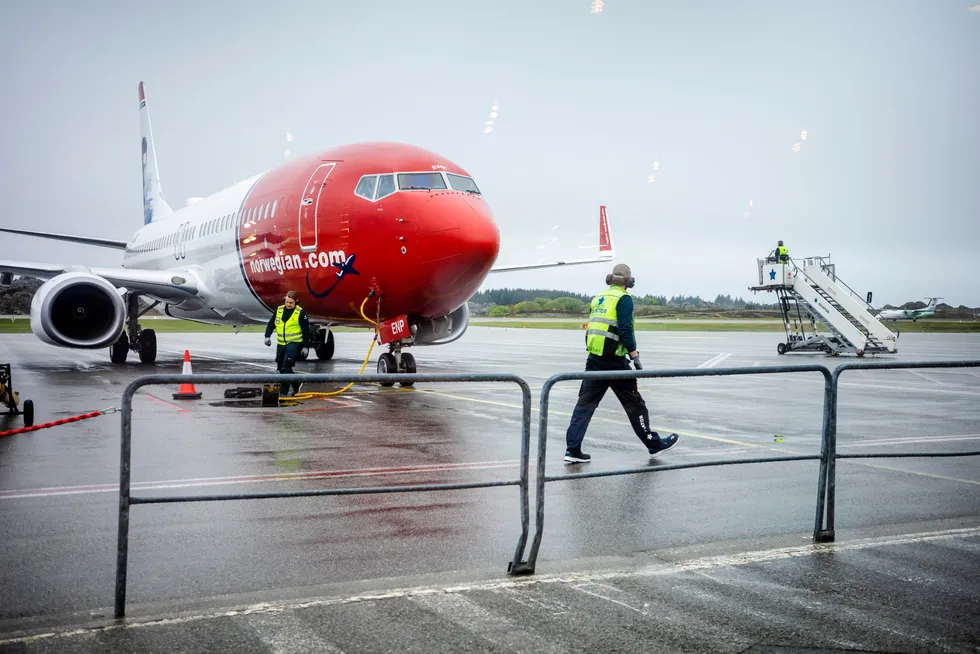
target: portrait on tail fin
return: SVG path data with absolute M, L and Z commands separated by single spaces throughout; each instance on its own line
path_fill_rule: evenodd
M 343 263 L 334 262 L 331 264 L 339 270 L 336 274 L 337 279 L 327 290 L 321 293 L 314 291 L 310 283 L 309 272 L 306 275 L 306 281 L 307 289 L 314 298 L 321 299 L 327 297 L 339 284 L 344 277 L 349 274 L 356 275 L 361 275 L 353 266 L 357 255 L 351 254 Z
M 142 143 L 141 147 L 143 196 L 144 216 L 144 224 L 149 224 L 152 219 L 152 181 L 150 178 L 150 171 L 148 165 L 148 146 L 147 139 L 144 135 L 142 139 Z

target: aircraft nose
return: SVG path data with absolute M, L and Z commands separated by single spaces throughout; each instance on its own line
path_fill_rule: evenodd
M 461 305 L 479 288 L 499 254 L 499 231 L 489 207 L 483 198 L 462 193 L 438 193 L 428 199 L 419 210 L 418 233 L 419 263 L 426 279 L 428 301 L 424 309 L 424 315 L 444 315 Z

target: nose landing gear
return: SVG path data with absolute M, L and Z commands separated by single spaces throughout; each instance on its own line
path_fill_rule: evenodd
M 390 352 L 382 354 L 379 358 L 377 369 L 378 374 L 391 374 L 402 373 L 413 374 L 417 372 L 417 368 L 415 359 L 413 355 L 407 352 L 402 352 L 402 345 L 398 343 L 393 343 L 389 346 Z M 410 387 L 414 385 L 415 381 L 400 381 L 402 387 Z M 381 386 L 386 387 L 394 386 L 395 380 L 381 382 Z

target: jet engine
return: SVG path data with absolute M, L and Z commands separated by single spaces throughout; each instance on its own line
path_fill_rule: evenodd
M 44 283 L 36 292 L 31 303 L 31 329 L 40 340 L 53 345 L 75 348 L 95 349 L 109 346 L 117 340 L 123 331 L 126 319 L 126 307 L 119 291 L 105 279 L 87 272 L 71 272 L 61 274 Z
M 464 304 L 447 315 L 434 318 L 417 318 L 410 321 L 410 328 L 413 338 L 413 345 L 443 345 L 454 341 L 460 338 L 466 330 L 468 326 L 470 315 L 468 303 Z

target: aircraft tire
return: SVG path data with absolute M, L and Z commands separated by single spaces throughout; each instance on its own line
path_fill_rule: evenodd
M 415 374 L 417 370 L 416 360 L 412 354 L 403 351 L 401 358 L 402 362 L 402 369 L 400 372 L 411 374 Z M 402 387 L 409 387 L 414 386 L 415 381 L 410 381 L 406 382 L 400 382 Z
M 128 338 L 125 331 L 120 337 L 110 348 L 110 359 L 113 364 L 123 364 L 126 362 L 129 350 Z
M 787 350 L 787 346 L 783 343 L 779 343 L 777 346 L 777 352 L 780 356 L 785 354 Z
M 155 331 L 150 329 L 140 331 L 139 346 L 139 357 L 141 362 L 145 364 L 154 364 L 157 354 L 157 341 Z
M 329 360 L 333 357 L 335 349 L 335 344 L 333 332 L 328 328 L 326 328 L 320 331 L 326 331 L 326 337 L 322 339 L 318 338 L 316 342 L 321 343 L 315 348 L 315 352 L 318 359 L 323 360 Z
M 384 353 L 379 357 L 377 369 L 378 374 L 392 374 L 397 372 L 395 359 L 393 355 L 389 353 Z M 390 387 L 394 385 L 395 381 L 383 381 L 379 384 L 384 387 Z
M 22 409 L 24 425 L 26 427 L 30 427 L 34 425 L 34 404 L 32 400 L 25 400 Z

